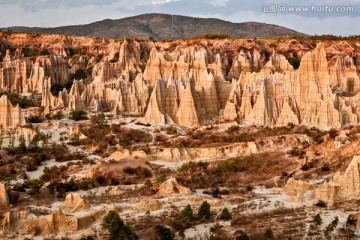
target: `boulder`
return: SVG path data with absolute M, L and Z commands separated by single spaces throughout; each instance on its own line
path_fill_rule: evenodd
M 161 204 L 158 200 L 154 199 L 148 199 L 150 200 L 146 200 L 142 201 L 135 206 L 135 210 L 136 209 L 140 211 L 146 212 L 147 211 L 155 211 L 161 209 Z
M 175 178 L 171 178 L 167 180 L 160 185 L 159 188 L 158 192 L 155 194 L 158 196 L 163 196 L 175 194 L 186 195 L 191 195 L 193 194 L 192 191 L 184 186 L 180 185 Z
M 72 213 L 80 211 L 82 211 L 90 209 L 90 205 L 86 200 L 82 199 L 80 195 L 77 193 L 71 193 L 66 196 L 64 203 L 60 208 L 63 211 L 68 213 Z

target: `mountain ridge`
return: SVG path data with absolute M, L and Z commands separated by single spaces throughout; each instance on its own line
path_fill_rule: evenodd
M 185 39 L 204 34 L 219 34 L 228 35 L 232 37 L 263 37 L 286 36 L 306 36 L 306 34 L 284 27 L 276 25 L 251 21 L 252 22 L 235 23 L 214 18 L 198 18 L 185 16 L 153 13 L 155 14 L 145 14 L 118 19 L 114 20 L 110 19 L 106 19 L 87 24 L 63 26 L 50 28 L 17 26 L 0 29 L 4 31 L 9 30 L 13 32 L 21 32 L 53 34 L 65 34 L 83 36 L 89 36 L 107 38 L 127 38 L 131 37 L 138 38 L 147 38 L 151 37 L 157 39 Z

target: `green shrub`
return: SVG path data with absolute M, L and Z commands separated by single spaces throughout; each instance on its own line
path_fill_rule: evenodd
M 22 54 L 26 57 L 32 57 L 39 56 L 39 49 L 35 48 L 26 48 L 22 49 Z
M 315 225 L 316 226 L 320 226 L 322 223 L 322 219 L 320 215 L 321 214 L 318 214 L 313 217 L 313 222 Z
M 357 224 L 357 220 L 356 216 L 350 214 L 347 219 L 346 224 L 346 228 L 351 228 L 355 229 Z
M 57 84 L 53 84 L 50 89 L 50 91 L 54 96 L 58 96 L 60 91 L 62 91 L 64 87 L 62 85 L 55 83 Z
M 10 100 L 11 104 L 14 106 L 18 104 L 20 108 L 24 108 L 23 109 L 31 107 L 36 107 L 36 105 L 34 101 L 29 99 L 26 97 L 22 97 L 18 94 L 14 93 L 0 92 L 0 96 L 5 95 L 7 95 L 9 100 Z
M 33 189 L 38 190 L 43 186 L 44 182 L 42 180 L 38 179 L 30 179 L 32 180 L 28 180 L 25 182 L 25 186 L 30 189 Z
M 174 238 L 174 237 L 171 231 L 168 227 L 164 226 L 157 226 L 157 231 L 160 237 L 160 240 L 173 240 Z
M 111 240 L 133 240 L 138 239 L 138 238 L 129 225 L 124 223 L 124 221 L 122 220 L 117 212 L 113 210 L 112 210 L 107 213 L 107 215 L 103 218 L 102 227 L 108 231 L 110 235 L 109 238 Z
M 45 121 L 45 120 L 42 116 L 36 115 L 30 115 L 30 116 L 26 118 L 26 121 L 29 123 L 41 123 Z
M 50 53 L 48 49 L 43 48 L 42 50 L 41 48 L 40 55 L 50 55 Z
M 76 121 L 85 120 L 87 119 L 87 115 L 86 111 L 82 110 L 74 110 L 70 112 L 69 117 L 71 119 Z
M 327 240 L 328 239 L 332 239 L 332 235 L 339 222 L 339 221 L 338 217 L 335 217 L 333 221 L 327 226 L 324 232 L 324 234 Z
M 198 212 L 198 216 L 201 218 L 208 220 L 210 220 L 211 216 L 210 208 L 210 204 L 206 201 L 204 201 L 201 205 Z
M 232 37 L 232 36 L 225 34 L 220 34 L 204 33 L 206 34 L 202 34 L 189 38 L 190 39 L 231 39 Z
M 296 52 L 294 52 L 292 57 L 290 57 L 288 58 L 288 62 L 295 68 L 293 69 L 298 69 L 300 65 L 300 60 Z
M 232 216 L 228 209 L 228 208 L 225 207 L 222 211 L 220 215 L 220 219 L 223 220 L 228 221 L 232 219 Z
M 193 219 L 193 213 L 192 209 L 190 205 L 187 205 L 181 212 L 180 214 L 180 218 L 183 220 L 189 220 Z
M 25 153 L 27 150 L 26 141 L 23 135 L 22 134 L 19 138 L 19 150 L 21 153 Z
M 98 113 L 100 114 L 96 114 L 92 116 L 91 116 L 90 120 L 93 125 L 97 125 L 98 127 L 102 127 L 106 122 L 104 113 Z
M 271 229 L 267 229 L 264 235 L 265 239 L 270 240 L 275 240 L 276 238 L 272 230 Z
M 236 240 L 250 240 L 250 239 L 246 233 L 240 230 L 240 234 L 239 232 L 235 239 Z

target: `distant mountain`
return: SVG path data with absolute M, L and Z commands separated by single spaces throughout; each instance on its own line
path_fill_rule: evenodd
M 108 19 L 84 25 L 78 25 L 49 28 L 25 27 L 17 27 L 3 28 L 4 31 L 9 29 L 15 32 L 46 33 L 51 33 L 66 34 L 82 36 L 89 36 L 109 38 L 121 38 L 128 37 L 145 38 L 152 37 L 156 39 L 184 39 L 207 33 L 214 34 L 224 34 L 236 37 L 261 37 L 284 36 L 302 36 L 307 35 L 297 31 L 276 25 L 254 22 L 235 23 L 213 18 L 196 18 L 176 15 L 158 14 L 146 14 L 115 20 Z

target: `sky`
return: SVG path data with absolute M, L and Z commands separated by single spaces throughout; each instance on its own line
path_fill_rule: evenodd
M 217 18 L 233 22 L 255 21 L 279 25 L 309 34 L 360 35 L 360 0 L 277 0 L 0 0 L 0 27 L 20 26 L 39 27 L 50 27 L 70 25 L 84 24 L 105 19 L 117 19 L 147 13 L 163 13 L 205 18 Z

